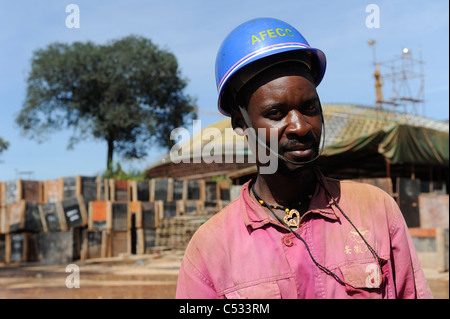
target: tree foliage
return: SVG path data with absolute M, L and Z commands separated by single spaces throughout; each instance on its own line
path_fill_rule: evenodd
M 9 146 L 9 142 L 4 140 L 0 137 L 0 155 L 3 151 L 7 150 L 7 149 Z
M 90 137 L 106 141 L 108 146 L 107 169 L 113 161 L 113 152 L 127 158 L 143 158 L 153 145 L 171 148 L 170 132 L 175 128 L 184 125 L 188 121 L 196 118 L 196 109 L 195 100 L 184 92 L 187 82 L 181 75 L 176 58 L 172 53 L 160 49 L 148 39 L 136 36 L 129 36 L 103 45 L 77 42 L 70 44 L 54 43 L 45 48 L 35 51 L 32 58 L 31 70 L 27 80 L 26 98 L 21 110 L 16 119 L 24 134 L 41 142 L 50 134 L 61 129 L 72 128 L 73 132 L 68 144 L 70 149 L 78 142 Z
M 128 172 L 125 172 L 122 168 L 120 164 L 121 163 L 116 163 L 116 164 L 114 168 L 114 164 L 111 164 L 109 168 L 101 174 L 102 177 L 107 179 L 122 180 L 132 180 L 141 181 L 146 179 L 145 174 L 144 172 L 137 170 L 133 170 L 133 169 Z

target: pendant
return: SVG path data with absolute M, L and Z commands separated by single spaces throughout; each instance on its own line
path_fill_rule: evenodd
M 284 220 L 285 224 L 289 227 L 294 228 L 292 229 L 297 230 L 299 227 L 300 214 L 297 209 L 292 209 L 285 215 Z

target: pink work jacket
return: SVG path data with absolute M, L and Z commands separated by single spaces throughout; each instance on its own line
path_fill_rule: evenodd
M 244 184 L 239 197 L 211 218 L 196 231 L 187 248 L 180 269 L 176 294 L 176 298 L 251 298 L 432 298 L 404 219 L 394 199 L 378 187 L 366 184 L 331 179 L 319 174 L 321 181 L 365 239 L 383 260 L 387 261 L 379 272 L 377 260 L 359 235 L 335 205 L 322 187 L 318 186 L 312 199 L 308 212 L 302 216 L 298 232 L 307 244 L 314 259 L 339 277 L 345 284 L 340 283 L 331 275 L 324 272 L 312 261 L 304 243 L 277 221 L 269 216 L 263 208 L 249 196 L 249 183 Z

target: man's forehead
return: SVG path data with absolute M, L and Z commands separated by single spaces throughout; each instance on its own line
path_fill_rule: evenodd
M 259 87 L 263 86 L 272 81 L 288 76 L 299 76 L 307 79 L 312 85 L 315 88 L 313 77 L 308 67 L 300 62 L 287 62 L 275 65 L 263 71 L 254 77 L 246 86 L 243 93 L 249 98 Z
M 265 109 L 267 107 L 281 107 L 290 103 L 313 104 L 318 102 L 320 103 L 318 95 L 314 85 L 310 81 L 303 77 L 296 75 L 289 75 L 287 76 L 279 77 L 257 88 L 252 94 L 248 96 L 248 106 L 251 101 L 257 101 L 256 105 Z
M 288 62 L 277 64 L 265 70 L 260 73 L 254 78 L 255 82 L 259 84 L 266 83 L 281 77 L 290 76 L 299 76 L 304 77 L 314 83 L 312 74 L 308 66 L 300 62 L 289 61 L 291 62 Z

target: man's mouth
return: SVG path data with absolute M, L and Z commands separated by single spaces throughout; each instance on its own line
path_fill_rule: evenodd
M 316 146 L 315 148 L 315 143 L 310 143 L 306 144 L 301 144 L 291 145 L 287 147 L 282 147 L 281 150 L 281 154 L 292 158 L 307 158 L 312 156 L 315 152 Z

